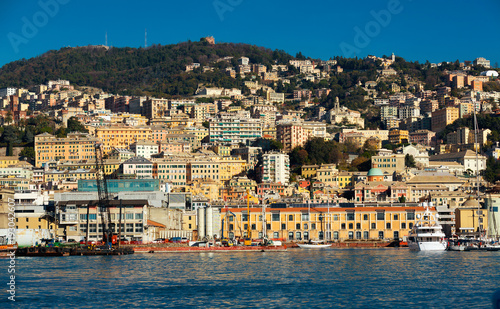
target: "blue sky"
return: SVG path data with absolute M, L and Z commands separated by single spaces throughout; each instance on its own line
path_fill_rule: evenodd
M 144 46 L 144 32 L 147 28 L 148 44 L 171 44 L 212 35 L 217 42 L 237 42 L 248 43 L 275 49 L 282 49 L 294 55 L 299 51 L 309 57 L 327 59 L 338 55 L 363 57 L 369 54 L 380 56 L 393 53 L 408 60 L 439 62 L 443 61 L 472 60 L 480 56 L 491 60 L 492 65 L 499 61 L 500 0 L 470 1 L 393 0 L 373 1 L 320 1 L 316 0 L 302 1 L 220 0 L 144 1 L 60 0 L 21 1 L 4 0 L 0 5 L 0 65 L 23 58 L 29 58 L 42 54 L 48 50 L 69 46 L 104 44 L 106 31 L 108 35 L 108 45 L 120 47 L 126 46 L 135 47 Z

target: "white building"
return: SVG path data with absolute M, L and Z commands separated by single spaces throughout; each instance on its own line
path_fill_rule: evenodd
M 140 140 L 130 145 L 131 150 L 135 153 L 135 156 L 141 156 L 147 159 L 150 159 L 152 155 L 158 154 L 159 152 L 159 145 L 151 141 L 144 140 Z
M 5 97 L 16 94 L 16 88 L 12 88 L 9 87 L 5 88 L 0 89 L 0 97 Z
M 289 185 L 290 169 L 289 157 L 286 153 L 271 152 L 263 155 L 263 165 L 262 182 L 280 183 L 284 185 Z
M 262 123 L 260 119 L 249 119 L 236 116 L 219 114 L 219 116 L 210 120 L 209 129 L 209 136 L 210 142 L 221 142 L 244 143 L 249 140 L 255 140 L 262 136 Z
M 128 175 L 136 175 L 136 179 L 153 179 L 153 163 L 148 160 L 142 157 L 134 157 L 123 162 L 122 166 L 122 170 L 123 174 Z

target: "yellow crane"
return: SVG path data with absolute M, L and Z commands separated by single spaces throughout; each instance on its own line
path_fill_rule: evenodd
M 246 195 L 247 205 L 247 236 L 248 237 L 244 238 L 244 245 L 247 246 L 251 246 L 252 242 L 251 236 L 250 219 L 250 197 L 254 197 L 252 196 L 251 196 L 248 189 L 246 190 L 247 196 Z

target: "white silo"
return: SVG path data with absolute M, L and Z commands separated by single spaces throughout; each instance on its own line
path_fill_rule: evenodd
M 205 209 L 200 207 L 197 211 L 198 230 L 198 233 L 199 239 L 203 239 L 205 236 Z
M 212 239 L 214 234 L 213 227 L 213 208 L 211 207 L 207 207 L 206 210 L 206 235 L 208 239 Z

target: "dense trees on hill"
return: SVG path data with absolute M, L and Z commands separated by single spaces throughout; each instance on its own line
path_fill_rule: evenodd
M 146 49 L 140 48 L 112 48 L 108 49 L 96 47 L 64 48 L 58 51 L 50 51 L 38 57 L 28 60 L 24 59 L 7 64 L 0 69 L 0 88 L 9 86 L 14 87 L 23 87 L 43 83 L 51 79 L 66 79 L 78 85 L 87 85 L 101 88 L 112 93 L 143 95 L 147 94 L 164 95 L 192 95 L 197 88 L 198 83 L 206 83 L 223 87 L 235 87 L 241 85 L 241 80 L 234 79 L 219 71 L 203 73 L 199 70 L 187 73 L 183 72 L 186 65 L 195 62 L 205 65 L 220 58 L 231 56 L 237 58 L 244 56 L 248 57 L 252 63 L 260 63 L 269 66 L 275 63 L 286 64 L 292 57 L 283 51 L 277 50 L 273 51 L 265 48 L 244 44 L 225 43 L 213 45 L 203 42 L 186 42 L 178 44 L 162 46 L 157 44 Z M 222 62 L 216 66 L 225 66 Z

